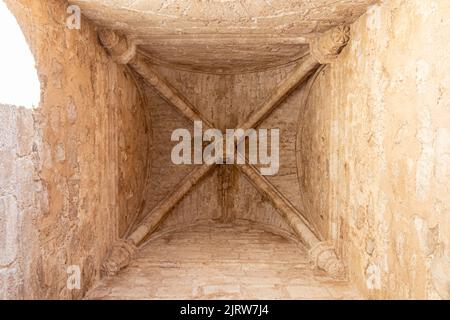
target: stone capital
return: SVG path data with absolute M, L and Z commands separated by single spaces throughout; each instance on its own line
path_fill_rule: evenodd
M 344 47 L 346 46 L 350 39 L 350 27 L 344 25 L 332 29 L 317 37 L 311 40 L 310 45 L 310 53 L 318 62 L 322 64 L 326 64 L 330 63 L 336 59 Z
M 102 268 L 102 273 L 108 276 L 114 275 L 118 273 L 119 271 L 127 266 L 137 251 L 137 247 L 130 241 L 124 240 L 120 240 L 115 243 L 111 249 L 107 260 L 103 263 Z
M 136 43 L 132 40 L 111 30 L 105 29 L 101 29 L 98 33 L 99 38 L 101 43 L 112 57 L 114 61 L 120 64 L 128 64 L 131 60 L 135 58 L 137 50 Z
M 335 278 L 340 278 L 344 276 L 345 272 L 345 268 L 342 262 L 338 258 L 335 251 L 333 244 L 329 242 L 319 242 L 314 246 L 310 249 L 309 254 L 311 261 L 315 267 L 324 271 L 332 277 Z

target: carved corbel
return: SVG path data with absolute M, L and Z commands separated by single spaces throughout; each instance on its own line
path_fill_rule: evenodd
M 102 266 L 102 272 L 104 275 L 111 276 L 116 274 L 122 269 L 128 265 L 131 261 L 138 249 L 136 245 L 132 241 L 128 240 L 121 239 L 116 242 L 110 250 L 108 257 Z
M 329 275 L 334 278 L 340 278 L 344 276 L 345 272 L 345 268 L 342 262 L 338 258 L 335 251 L 333 244 L 329 242 L 319 242 L 310 249 L 309 254 L 311 261 L 315 267 L 324 271 Z
M 339 55 L 344 47 L 346 46 L 350 39 L 350 27 L 344 25 L 332 29 L 317 37 L 312 39 L 310 43 L 310 53 L 316 60 L 322 64 L 328 64 L 334 61 Z
M 200 180 L 210 172 L 215 167 L 212 165 L 203 165 L 191 172 L 181 183 L 175 191 L 170 194 L 163 200 L 139 222 L 138 226 L 124 239 L 117 241 L 112 247 L 106 260 L 103 265 L 102 270 L 105 275 L 112 275 L 116 274 L 122 269 L 129 265 L 138 248 L 147 237 L 154 232 L 157 228 L 164 220 L 174 207 L 198 184 Z
M 105 29 L 101 29 L 98 33 L 100 41 L 106 49 L 113 59 L 116 62 L 120 64 L 127 64 L 136 57 L 137 48 L 134 41 L 111 30 Z

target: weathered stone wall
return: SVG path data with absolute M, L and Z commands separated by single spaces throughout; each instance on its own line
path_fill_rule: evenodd
M 6 3 L 19 22 L 35 57 L 42 89 L 41 104 L 38 109 L 23 111 L 14 107 L 0 107 L 2 128 L 12 139 L 18 140 L 13 146 L 1 143 L 0 245 L 6 244 L 6 256 L 2 251 L 0 263 L 0 292 L 7 297 L 32 298 L 80 298 L 99 276 L 101 264 L 111 244 L 126 231 L 142 209 L 144 201 L 143 190 L 148 177 L 150 136 L 150 122 L 145 108 L 146 100 L 132 74 L 126 68 L 116 65 L 98 43 L 96 29 L 84 18 L 80 30 L 70 30 L 66 27 L 67 3 L 61 0 L 38 1 L 32 0 L 7 0 Z M 81 290 L 67 291 L 67 268 L 72 265 L 80 266 L 82 275 Z M 8 273 L 16 273 L 8 279 Z M 15 186 L 15 192 L 8 191 Z M 20 223 L 14 219 L 20 216 Z
M 35 174 L 36 158 L 36 152 L 32 149 L 37 137 L 34 134 L 34 124 L 32 110 L 6 105 L 0 105 L 0 227 L 0 299 L 13 298 L 19 298 L 21 293 L 24 257 L 20 253 L 27 249 L 27 243 L 20 241 L 22 236 L 20 233 L 29 231 L 27 223 L 37 210 L 35 195 L 39 192 L 40 186 L 39 180 Z
M 309 217 L 327 237 L 337 240 L 339 249 L 348 265 L 349 278 L 370 298 L 450 298 L 450 201 L 450 82 L 448 54 L 450 50 L 450 3 L 446 0 L 390 0 L 373 7 L 353 25 L 351 42 L 337 61 L 322 70 L 315 81 L 299 121 L 298 164 L 301 181 L 301 195 L 307 203 Z

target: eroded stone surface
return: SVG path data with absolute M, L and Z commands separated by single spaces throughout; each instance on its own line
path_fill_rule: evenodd
M 308 51 L 307 38 L 316 33 L 321 33 L 335 26 L 351 23 L 365 11 L 368 5 L 376 1 L 370 0 L 341 0 L 337 1 L 325 0 L 303 1 L 281 0 L 282 1 L 248 0 L 212 1 L 202 2 L 186 0 L 180 1 L 157 0 L 151 1 L 74 0 L 70 2 L 81 6 L 83 14 L 103 26 L 118 30 L 136 39 L 141 47 L 156 63 L 175 66 L 182 69 L 216 73 L 235 73 L 259 70 L 287 64 L 298 60 Z
M 105 279 L 87 295 L 87 299 L 355 299 L 360 298 L 357 292 L 344 282 L 332 280 L 320 273 L 312 271 L 305 250 L 294 241 L 261 229 L 257 225 L 244 222 L 238 222 L 234 224 L 217 224 L 211 221 L 181 231 L 169 233 L 148 242 L 141 250 L 130 266 L 115 277 Z
M 341 54 L 340 58 L 318 74 L 299 120 L 298 161 L 302 197 L 305 201 L 307 216 L 324 234 L 337 241 L 348 264 L 350 277 L 369 298 L 448 298 L 450 293 L 448 256 L 450 252 L 450 174 L 448 133 L 450 126 L 450 78 L 447 71 L 450 67 L 448 58 L 450 31 L 450 6 L 447 0 L 424 1 L 416 0 L 409 1 L 393 0 L 372 8 L 353 25 L 349 46 Z

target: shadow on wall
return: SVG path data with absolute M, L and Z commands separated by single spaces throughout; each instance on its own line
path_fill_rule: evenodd
M 4 2 L 0 0 L 0 35 L 1 43 L 6 44 L 0 51 L 0 104 L 20 106 L 28 108 L 38 107 L 40 100 L 40 84 L 35 64 L 35 59 L 28 45 L 20 27 L 14 16 L 9 10 Z

